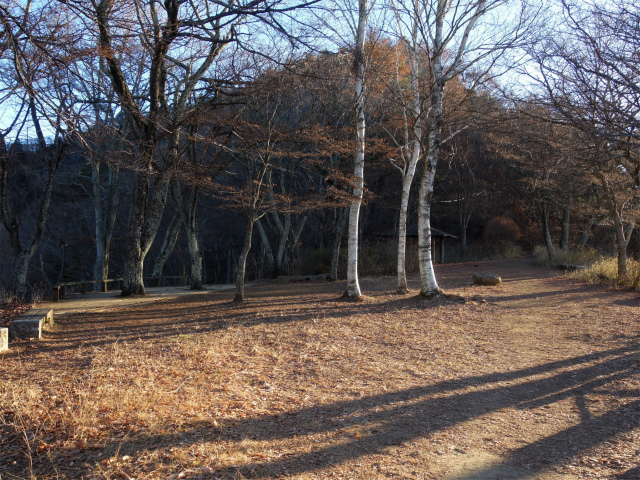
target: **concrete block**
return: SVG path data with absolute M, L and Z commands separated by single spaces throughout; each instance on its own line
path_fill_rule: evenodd
M 51 326 L 54 324 L 53 310 L 43 309 L 32 309 L 13 321 L 10 327 L 10 333 L 13 338 L 20 339 L 36 338 L 39 339 L 42 337 L 42 329 L 45 323 Z
M 44 323 L 44 317 L 24 319 L 20 318 L 13 321 L 10 326 L 12 338 L 23 339 L 33 338 L 40 339 L 42 336 L 42 327 Z
M 8 328 L 0 328 L 0 352 L 8 350 L 8 338 L 9 334 L 8 332 Z
M 53 310 L 49 309 L 50 310 L 44 309 L 35 309 L 36 314 L 35 312 L 34 315 L 36 316 L 40 316 L 38 315 L 44 316 L 44 322 L 50 326 L 54 326 L 54 321 Z M 29 310 L 31 311 L 29 312 L 33 311 L 35 310 Z

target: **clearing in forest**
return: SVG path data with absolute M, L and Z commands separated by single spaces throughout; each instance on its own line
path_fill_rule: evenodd
M 262 285 L 249 288 L 246 303 L 231 303 L 232 293 L 220 292 L 86 314 L 57 317 L 58 325 L 42 341 L 16 344 L 0 358 L 0 478 L 85 479 L 241 479 L 245 478 L 348 479 L 640 479 L 639 373 L 638 338 L 640 303 L 637 294 L 613 291 L 568 280 L 552 270 L 534 266 L 526 259 L 436 266 L 439 282 L 446 291 L 476 300 L 463 303 L 448 298 L 430 302 L 393 294 L 394 277 L 363 279 L 364 302 L 353 303 L 338 300 L 345 284 Z M 502 275 L 504 284 L 493 287 L 471 287 L 471 274 L 485 269 Z

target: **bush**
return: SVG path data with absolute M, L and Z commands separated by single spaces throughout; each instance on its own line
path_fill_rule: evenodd
M 510 243 L 515 244 L 521 239 L 522 234 L 517 224 L 511 218 L 498 216 L 489 220 L 485 226 L 483 234 L 483 240 L 485 244 L 490 245 L 505 243 Z

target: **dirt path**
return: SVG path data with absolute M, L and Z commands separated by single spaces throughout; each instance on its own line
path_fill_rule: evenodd
M 639 370 L 638 342 L 640 305 L 637 295 L 603 289 L 567 280 L 555 271 L 531 265 L 529 259 L 437 266 L 437 275 L 444 290 L 478 300 L 464 303 L 446 300 L 428 302 L 391 294 L 394 278 L 363 279 L 364 303 L 337 301 L 344 284 L 260 285 L 248 290 L 249 301 L 239 305 L 231 302 L 231 294 L 223 292 L 63 318 L 42 343 L 24 343 L 0 357 L 0 478 L 81 478 L 192 479 L 237 478 L 360 479 L 387 478 L 466 480 L 541 479 L 640 479 Z M 471 273 L 486 270 L 501 274 L 505 283 L 495 287 L 472 287 Z

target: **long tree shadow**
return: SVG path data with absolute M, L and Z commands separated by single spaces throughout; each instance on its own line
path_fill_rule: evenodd
M 123 320 L 121 311 L 98 312 L 84 316 L 77 314 L 60 318 L 57 329 L 44 332 L 44 343 L 32 344 L 34 349 L 29 355 L 49 354 L 82 347 L 104 347 L 118 341 L 147 341 L 166 340 L 179 335 L 203 334 L 223 330 L 232 326 L 276 325 L 286 323 L 301 323 L 309 320 L 329 318 L 348 318 L 355 314 L 377 311 L 396 311 L 403 308 L 431 309 L 440 306 L 442 302 L 427 302 L 411 298 L 402 297 L 378 300 L 374 299 L 372 303 L 332 302 L 339 295 L 330 289 L 331 295 L 315 293 L 313 298 L 306 300 L 295 297 L 296 311 L 290 311 L 292 303 L 289 296 L 273 296 L 236 303 L 227 300 L 231 298 L 226 292 L 199 296 L 194 305 L 191 299 L 183 298 L 161 301 L 152 304 L 131 306 L 126 309 L 127 320 Z M 85 358 L 76 360 L 70 367 L 85 367 L 91 359 Z M 4 354 L 4 358 L 8 359 L 21 355 L 16 351 L 10 351 Z M 255 315 L 257 305 L 266 313 Z
M 150 436 L 138 435 L 126 442 L 107 444 L 105 454 L 134 455 L 145 450 L 220 440 L 235 442 L 246 438 L 269 442 L 298 437 L 311 441 L 318 435 L 332 435 L 331 444 L 318 447 L 310 451 L 271 461 L 250 462 L 215 472 L 216 477 L 237 478 L 238 474 L 251 478 L 265 478 L 285 474 L 302 474 L 317 471 L 338 463 L 343 463 L 421 438 L 505 408 L 531 409 L 574 398 L 579 409 L 584 395 L 604 389 L 608 386 L 637 374 L 638 345 L 627 346 L 517 370 L 475 376 L 361 398 L 316 405 L 290 413 L 266 415 L 221 424 L 203 423 L 195 425 L 186 433 Z M 596 417 L 583 409 L 580 423 L 511 451 L 510 456 L 513 462 L 532 465 L 527 475 L 560 463 L 615 436 L 638 427 L 638 402 L 634 401 Z M 539 451 L 551 448 L 556 453 L 539 462 Z M 359 427 L 361 434 L 355 437 L 345 430 L 355 426 Z M 633 395 L 624 390 L 617 392 L 621 397 Z M 181 478 L 202 478 L 195 475 Z
M 636 347 L 630 347 L 627 351 L 598 364 L 556 374 L 546 378 L 531 380 L 511 386 L 490 387 L 495 382 L 522 379 L 558 368 L 561 362 L 516 372 L 467 378 L 460 382 L 449 382 L 380 395 L 360 400 L 339 402 L 297 412 L 286 421 L 272 415 L 249 420 L 236 428 L 259 440 L 273 440 L 293 435 L 306 436 L 339 431 L 353 424 L 370 424 L 376 427 L 357 439 L 345 437 L 331 446 L 267 464 L 246 464 L 241 473 L 257 478 L 285 473 L 296 474 L 307 472 L 326 466 L 330 463 L 342 463 L 366 454 L 379 453 L 390 447 L 402 444 L 488 413 L 510 407 L 523 409 L 546 405 L 594 391 L 612 382 L 629 378 L 634 374 L 633 365 Z M 542 446 L 553 446 L 557 454 L 544 465 L 558 463 L 619 433 L 638 427 L 637 401 L 623 407 L 596 418 L 590 418 L 575 426 L 511 452 L 513 459 L 524 463 L 534 462 L 537 457 L 536 452 Z M 479 391 L 455 392 L 464 386 L 489 386 Z M 621 414 L 631 415 L 635 417 L 621 422 Z M 322 420 L 318 421 L 318 411 L 326 412 Z M 381 411 L 376 407 L 388 407 Z

